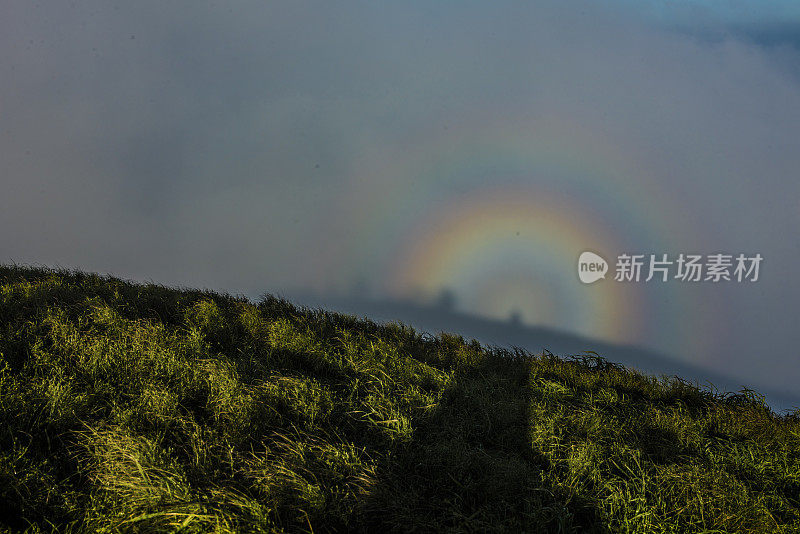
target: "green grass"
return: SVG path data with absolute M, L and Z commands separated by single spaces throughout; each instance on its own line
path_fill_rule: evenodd
M 640 375 L 590 354 L 564 359 L 485 347 L 452 335 L 428 336 L 400 324 L 385 325 L 318 310 L 299 309 L 280 299 L 265 297 L 258 303 L 211 292 L 142 285 L 87 273 L 0 265 L 0 526 L 9 531 L 110 532 L 715 532 L 800 532 L 800 413 L 776 416 L 753 391 L 721 396 L 683 381 Z

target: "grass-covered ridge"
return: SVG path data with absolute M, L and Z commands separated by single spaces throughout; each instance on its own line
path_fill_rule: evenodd
M 592 357 L 565 359 L 487 348 L 451 335 L 427 336 L 401 325 L 382 326 L 347 316 L 298 308 L 269 296 L 256 303 L 207 291 L 170 289 L 77 272 L 0 266 L 0 525 L 10 530 L 244 532 L 410 531 L 427 532 L 794 532 L 800 531 L 800 414 L 776 416 L 753 394 L 718 396 L 681 381 L 647 377 Z

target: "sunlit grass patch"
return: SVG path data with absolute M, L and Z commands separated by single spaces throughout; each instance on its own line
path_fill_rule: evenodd
M 451 334 L 428 335 L 401 324 L 382 325 L 345 315 L 301 308 L 267 295 L 259 303 L 212 292 L 136 284 L 86 273 L 0 266 L 0 526 L 13 531 L 138 532 L 653 532 L 800 532 L 800 414 L 774 415 L 755 391 L 718 394 L 678 379 L 642 375 L 589 354 L 566 358 L 486 347 Z

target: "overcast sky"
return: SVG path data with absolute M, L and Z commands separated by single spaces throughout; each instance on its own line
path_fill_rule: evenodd
M 444 288 L 452 289 L 460 309 L 499 318 L 517 310 L 524 321 L 618 342 L 636 343 L 771 387 L 798 391 L 800 210 L 800 14 L 791 1 L 441 2 L 34 2 L 4 1 L 0 30 L 0 261 L 78 268 L 134 279 L 239 292 L 255 297 L 263 292 L 341 294 L 360 284 L 377 297 L 431 299 Z M 620 283 L 607 278 L 589 286 L 578 282 L 575 263 L 581 250 L 594 250 L 613 262 L 619 253 L 762 254 L 760 280 L 752 283 Z

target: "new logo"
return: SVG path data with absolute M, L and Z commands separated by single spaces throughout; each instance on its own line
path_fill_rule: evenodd
M 578 261 L 578 275 L 581 281 L 585 284 L 590 284 L 600 279 L 604 279 L 608 269 L 608 264 L 604 258 L 592 252 L 586 251 L 580 254 Z

